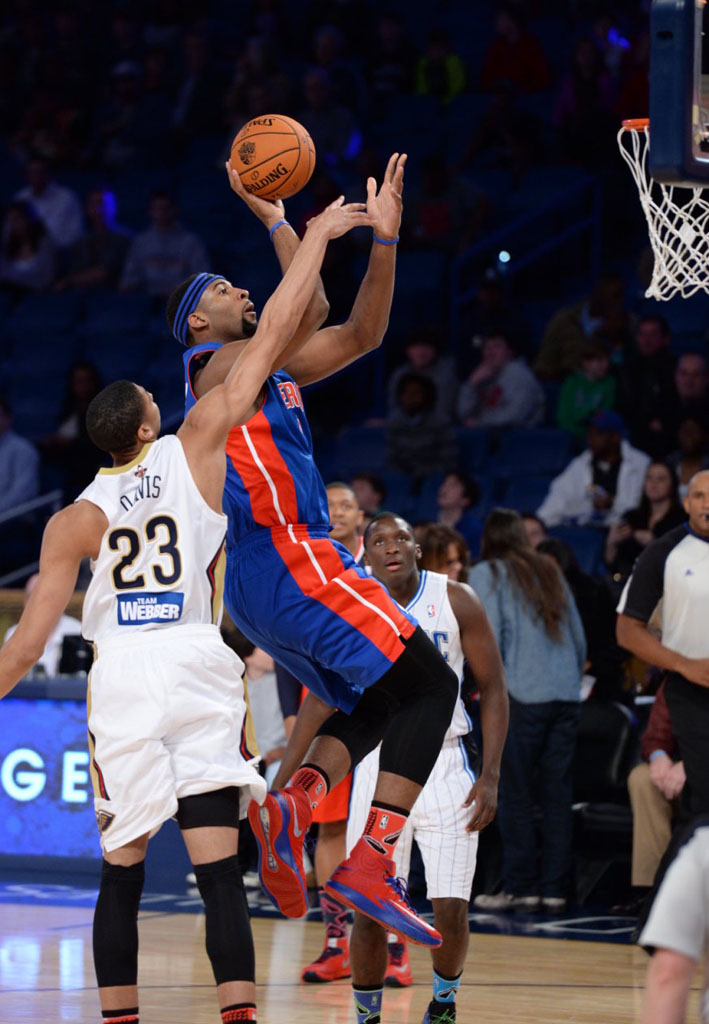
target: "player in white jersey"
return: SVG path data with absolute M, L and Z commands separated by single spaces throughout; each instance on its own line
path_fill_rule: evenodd
M 265 380 L 289 343 L 314 288 L 328 241 L 369 220 L 358 203 L 344 206 L 341 198 L 310 222 L 304 240 L 227 379 L 195 404 L 176 435 L 159 439 L 160 414 L 151 394 L 132 382 L 118 381 L 103 390 L 88 407 L 87 429 L 94 444 L 113 455 L 114 468 L 101 471 L 75 503 L 55 515 L 44 530 L 39 578 L 15 633 L 0 652 L 0 698 L 8 692 L 36 660 L 73 592 L 81 560 L 89 555 L 95 572 L 84 602 L 83 634 L 94 642 L 96 655 L 88 684 L 89 737 L 96 810 L 104 860 L 94 920 L 94 958 L 104 1021 L 138 1024 L 137 921 L 148 839 L 170 816 L 178 819 L 206 910 L 206 941 L 224 1024 L 256 1020 L 253 941 L 237 856 L 239 803 L 265 799 L 265 785 L 240 742 L 245 710 L 241 662 L 222 641 L 218 629 L 226 524 L 221 500 L 226 470 L 224 447 L 229 429 L 256 414 Z M 240 297 L 243 316 L 250 316 L 247 292 Z M 226 283 L 217 277 L 211 286 L 217 292 Z
M 496 809 L 500 760 L 507 730 L 508 704 L 502 661 L 493 632 L 478 598 L 467 585 L 450 581 L 445 575 L 417 569 L 420 552 L 411 525 L 391 512 L 381 512 L 370 523 L 364 535 L 365 552 L 375 578 L 382 582 L 400 605 L 413 614 L 462 681 L 464 659 L 468 661 L 479 688 L 483 742 L 483 767 L 477 781 L 472 771 L 465 740 L 472 726 L 460 697 L 437 761 L 414 806 L 394 852 L 397 876 L 408 877 L 412 841 L 415 837 L 424 862 L 428 897 L 433 903 L 435 926 L 444 938 L 441 946 L 433 950 L 433 994 L 423 1024 L 455 1021 L 455 1001 L 469 941 L 468 908 L 475 867 L 479 831 L 493 819 Z M 379 1024 L 382 990 L 387 967 L 386 932 L 372 920 L 357 913 L 350 941 L 352 973 L 358 1024 Z M 347 834 L 349 848 L 360 836 L 365 823 L 378 770 L 378 747 L 355 770 Z

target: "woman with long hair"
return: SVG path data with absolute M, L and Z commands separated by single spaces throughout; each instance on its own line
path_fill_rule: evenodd
M 470 554 L 468 546 L 463 535 L 451 527 L 441 524 L 428 524 L 422 533 L 420 541 L 421 551 L 420 568 L 447 575 L 450 580 L 465 583 L 470 563 Z
M 502 760 L 498 820 L 503 846 L 503 892 L 478 896 L 474 904 L 482 909 L 560 912 L 566 908 L 571 868 L 572 822 L 572 761 L 578 732 L 580 687 L 586 656 L 584 630 L 572 596 L 556 562 L 531 548 L 519 513 L 498 507 L 489 513 L 483 529 L 480 562 L 471 570 L 469 581 L 483 603 L 497 637 L 507 676 L 510 700 L 510 725 Z M 540 804 L 543 818 L 540 849 L 534 821 L 536 804 Z

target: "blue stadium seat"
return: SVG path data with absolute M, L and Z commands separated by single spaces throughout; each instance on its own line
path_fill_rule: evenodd
M 108 332 L 94 333 L 91 337 L 86 339 L 85 352 L 86 359 L 95 364 L 105 384 L 118 379 L 131 379 L 143 385 L 147 365 L 152 353 L 151 337 L 147 332 L 133 331 Z
M 33 329 L 22 333 L 14 342 L 13 357 L 7 371 L 9 375 L 18 375 L 26 378 L 29 388 L 31 384 L 30 374 L 36 368 L 41 368 L 41 372 L 53 376 L 55 387 L 57 386 L 57 378 L 61 379 L 71 366 L 81 356 L 79 335 L 76 330 Z
M 388 451 L 387 432 L 385 428 L 365 427 L 355 427 L 343 432 L 338 439 L 336 452 L 334 456 L 337 465 L 341 467 L 343 474 L 348 477 L 357 472 L 364 471 L 378 474 L 386 469 Z
M 78 296 L 71 292 L 63 292 L 55 293 L 49 292 L 30 295 L 22 299 L 5 323 L 6 330 L 11 333 L 16 340 L 21 340 L 25 333 L 31 331 L 65 331 L 75 328 L 80 316 L 80 304 Z
M 89 340 L 97 335 L 108 334 L 114 335 L 123 332 L 147 331 L 150 317 L 150 299 L 142 293 L 134 292 L 119 294 L 101 291 L 90 295 L 87 299 L 85 309 L 85 317 L 81 327 L 82 334 Z
M 550 535 L 566 542 L 574 551 L 582 571 L 592 575 L 602 571 L 603 562 L 604 534 L 602 530 L 590 527 L 572 526 L 557 526 L 549 530 Z
M 511 429 L 502 435 L 499 448 L 494 457 L 494 471 L 497 476 L 515 476 L 525 474 L 558 474 L 569 462 L 573 453 L 573 436 L 564 431 L 545 428 Z
M 11 399 L 13 411 L 13 429 L 19 434 L 31 440 L 37 440 L 53 432 L 56 428 L 64 394 L 63 387 L 44 388 L 33 378 L 31 390 L 12 394 Z
M 521 512 L 528 511 L 535 511 L 542 503 L 548 491 L 550 483 L 553 477 L 545 475 L 512 477 L 507 483 L 501 498 L 501 504 L 505 507 Z
M 462 472 L 472 475 L 476 474 L 483 470 L 487 462 L 490 446 L 490 433 L 484 428 L 460 428 L 457 433 L 459 454 L 458 458 L 459 466 Z

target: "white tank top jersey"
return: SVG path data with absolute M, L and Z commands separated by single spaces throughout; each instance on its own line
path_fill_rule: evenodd
M 405 610 L 414 615 L 423 629 L 456 674 L 460 685 L 463 675 L 464 654 L 462 649 L 459 626 L 450 603 L 447 589 L 448 579 L 446 575 L 422 569 L 418 588 Z M 470 732 L 472 725 L 459 696 L 445 739 L 466 735 Z
M 91 563 L 93 578 L 87 590 L 83 606 L 82 627 L 84 637 L 90 641 L 179 625 L 219 624 L 221 618 L 225 557 L 226 516 L 211 509 L 200 493 L 190 471 L 181 441 L 174 435 L 168 435 L 144 447 L 135 459 L 123 466 L 100 470 L 92 483 L 75 500 L 88 500 L 102 509 L 109 522 L 96 560 Z

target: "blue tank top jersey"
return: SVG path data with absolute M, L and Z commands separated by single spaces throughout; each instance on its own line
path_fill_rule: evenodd
M 299 388 L 288 374 L 281 369 L 266 380 L 264 404 L 251 419 L 231 430 L 226 443 L 227 469 L 223 506 L 228 518 L 227 545 L 234 546 L 251 531 L 300 523 L 329 528 L 329 515 L 326 491 L 313 459 L 312 440 Z M 185 414 L 197 401 L 192 386 L 192 377 L 197 366 L 193 361 L 202 353 L 217 351 L 219 344 L 203 343 L 187 350 L 183 357 L 185 372 Z

